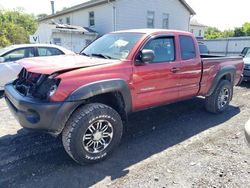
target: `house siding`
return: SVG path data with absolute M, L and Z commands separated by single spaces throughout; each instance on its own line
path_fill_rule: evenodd
M 85 9 L 75 11 L 75 12 L 70 13 L 55 17 L 53 20 L 58 23 L 60 23 L 60 19 L 62 19 L 63 23 L 66 24 L 66 18 L 69 17 L 70 17 L 70 21 L 71 25 L 76 25 L 84 27 L 89 27 L 89 12 L 94 11 L 95 17 L 95 26 L 91 27 L 90 28 L 96 31 L 100 34 L 104 34 L 113 30 L 113 19 L 110 19 L 113 17 L 113 13 L 112 12 L 113 8 L 112 3 L 108 3 L 106 4 L 100 5 L 93 7 Z M 46 20 L 42 22 L 46 22 L 49 20 Z
M 183 5 L 179 0 L 138 0 L 134 1 L 130 0 L 116 0 L 116 1 L 99 5 L 89 8 L 79 10 L 69 13 L 62 15 L 57 16 L 52 19 L 59 24 L 61 18 L 64 24 L 66 23 L 66 18 L 70 17 L 70 25 L 76 25 L 85 27 L 89 27 L 89 12 L 94 10 L 95 16 L 95 26 L 90 28 L 96 31 L 101 35 L 113 31 L 121 30 L 126 29 L 147 28 L 147 11 L 155 11 L 155 21 L 154 28 L 163 28 L 163 14 L 169 14 L 169 29 L 175 29 L 187 31 L 189 30 L 190 14 L 191 14 Z M 41 22 L 47 22 L 51 20 L 48 19 Z
M 146 28 L 147 26 L 147 11 L 155 11 L 155 28 L 162 28 L 163 24 L 162 19 L 163 21 L 163 13 L 169 14 L 169 29 L 175 29 L 189 31 L 190 13 L 178 0 L 138 0 L 134 1 L 126 0 L 117 0 L 115 4 L 116 8 L 116 29 L 119 30 L 125 29 Z
M 205 31 L 206 27 L 193 25 L 190 25 L 190 32 L 192 32 L 196 37 L 200 38 L 204 38 L 205 35 Z M 201 35 L 199 35 L 200 33 L 201 30 Z

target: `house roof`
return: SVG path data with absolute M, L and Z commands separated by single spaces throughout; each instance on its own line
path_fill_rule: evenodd
M 206 27 L 209 27 L 205 25 L 198 22 L 196 21 L 198 20 L 192 20 L 190 23 L 191 26 Z
M 185 0 L 179 0 L 183 5 L 190 13 L 191 15 L 195 15 L 196 13 L 191 7 Z
M 116 0 L 90 0 L 84 3 L 73 6 L 69 8 L 63 9 L 65 10 L 60 11 L 53 15 L 50 15 L 46 17 L 39 20 L 40 21 L 48 20 L 49 19 L 53 19 L 55 17 L 70 13 L 75 11 L 88 8 L 100 5 L 114 1 Z
M 47 16 L 47 17 L 41 19 L 38 21 L 44 21 L 46 20 L 55 18 L 55 17 L 70 13 L 75 11 L 92 7 L 107 3 L 112 2 L 117 0 L 90 0 L 86 2 L 81 4 L 76 5 L 58 12 L 56 14 Z M 196 14 L 194 10 L 189 6 L 185 0 L 179 0 L 182 5 L 189 11 L 191 15 L 195 15 Z
M 88 33 L 97 34 L 97 32 L 87 27 L 76 26 L 72 25 L 62 24 L 57 23 L 53 23 L 51 24 L 56 26 L 54 27 L 59 30 L 63 30 L 74 31 L 84 33 Z

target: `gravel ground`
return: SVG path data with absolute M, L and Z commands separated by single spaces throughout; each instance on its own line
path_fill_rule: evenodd
M 245 122 L 250 118 L 250 84 L 245 83 L 240 87 L 235 88 L 234 98 L 228 111 L 224 114 L 214 115 L 207 113 L 204 109 L 204 100 L 199 98 L 141 112 L 131 115 L 127 130 L 120 146 L 112 156 L 103 162 L 94 165 L 80 166 L 74 163 L 65 152 L 62 146 L 60 138 L 54 138 L 48 135 L 22 129 L 10 114 L 3 99 L 0 99 L 0 111 L 1 115 L 0 124 L 0 187 L 47 187 L 105 187 L 186 187 L 250 187 L 250 149 L 245 142 L 243 129 Z

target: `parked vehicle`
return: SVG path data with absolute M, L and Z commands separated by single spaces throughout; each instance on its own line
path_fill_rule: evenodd
M 166 30 L 143 29 L 141 30 L 130 30 L 110 33 L 103 36 L 92 43 L 78 55 L 41 58 L 21 60 L 19 63 L 24 67 L 17 80 L 5 86 L 5 99 L 10 109 L 21 125 L 26 128 L 41 130 L 57 135 L 62 134 L 63 145 L 70 157 L 80 164 L 97 162 L 107 157 L 118 145 L 123 134 L 124 127 L 130 113 L 137 111 L 199 96 L 205 97 L 205 107 L 209 112 L 218 113 L 225 111 L 228 107 L 233 95 L 233 86 L 241 81 L 243 69 L 243 61 L 241 57 L 228 57 L 218 58 L 214 56 L 204 58 L 199 52 L 198 44 L 193 34 L 186 32 Z
M 245 57 L 250 51 L 250 47 L 244 47 L 244 49 L 242 51 L 240 55 L 243 57 Z
M 21 45 L 14 45 L 1 49 L 0 50 L 0 76 L 1 74 L 0 81 L 0 92 L 4 89 L 4 85 L 8 82 L 13 80 L 17 78 L 18 73 L 21 71 L 22 67 L 17 63 L 15 61 L 25 58 L 35 57 L 40 56 L 53 56 L 58 55 L 73 54 L 75 53 L 62 47 L 56 45 L 44 44 L 23 44 Z
M 243 73 L 244 77 L 244 81 L 249 81 L 250 79 L 250 50 L 244 57 L 243 59 L 244 63 L 244 72 Z
M 246 123 L 245 128 L 245 133 L 246 141 L 247 141 L 250 147 L 250 120 Z

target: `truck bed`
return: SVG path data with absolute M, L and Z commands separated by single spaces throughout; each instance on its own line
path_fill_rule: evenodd
M 243 69 L 243 60 L 241 56 L 234 56 L 230 57 L 224 56 L 204 55 L 201 55 L 203 70 L 201 82 L 201 94 L 205 95 L 206 94 L 208 93 L 213 83 L 212 81 L 213 81 L 217 74 L 222 69 L 226 67 L 230 68 L 233 67 L 236 71 L 234 74 L 234 85 L 236 85 L 240 82 Z

